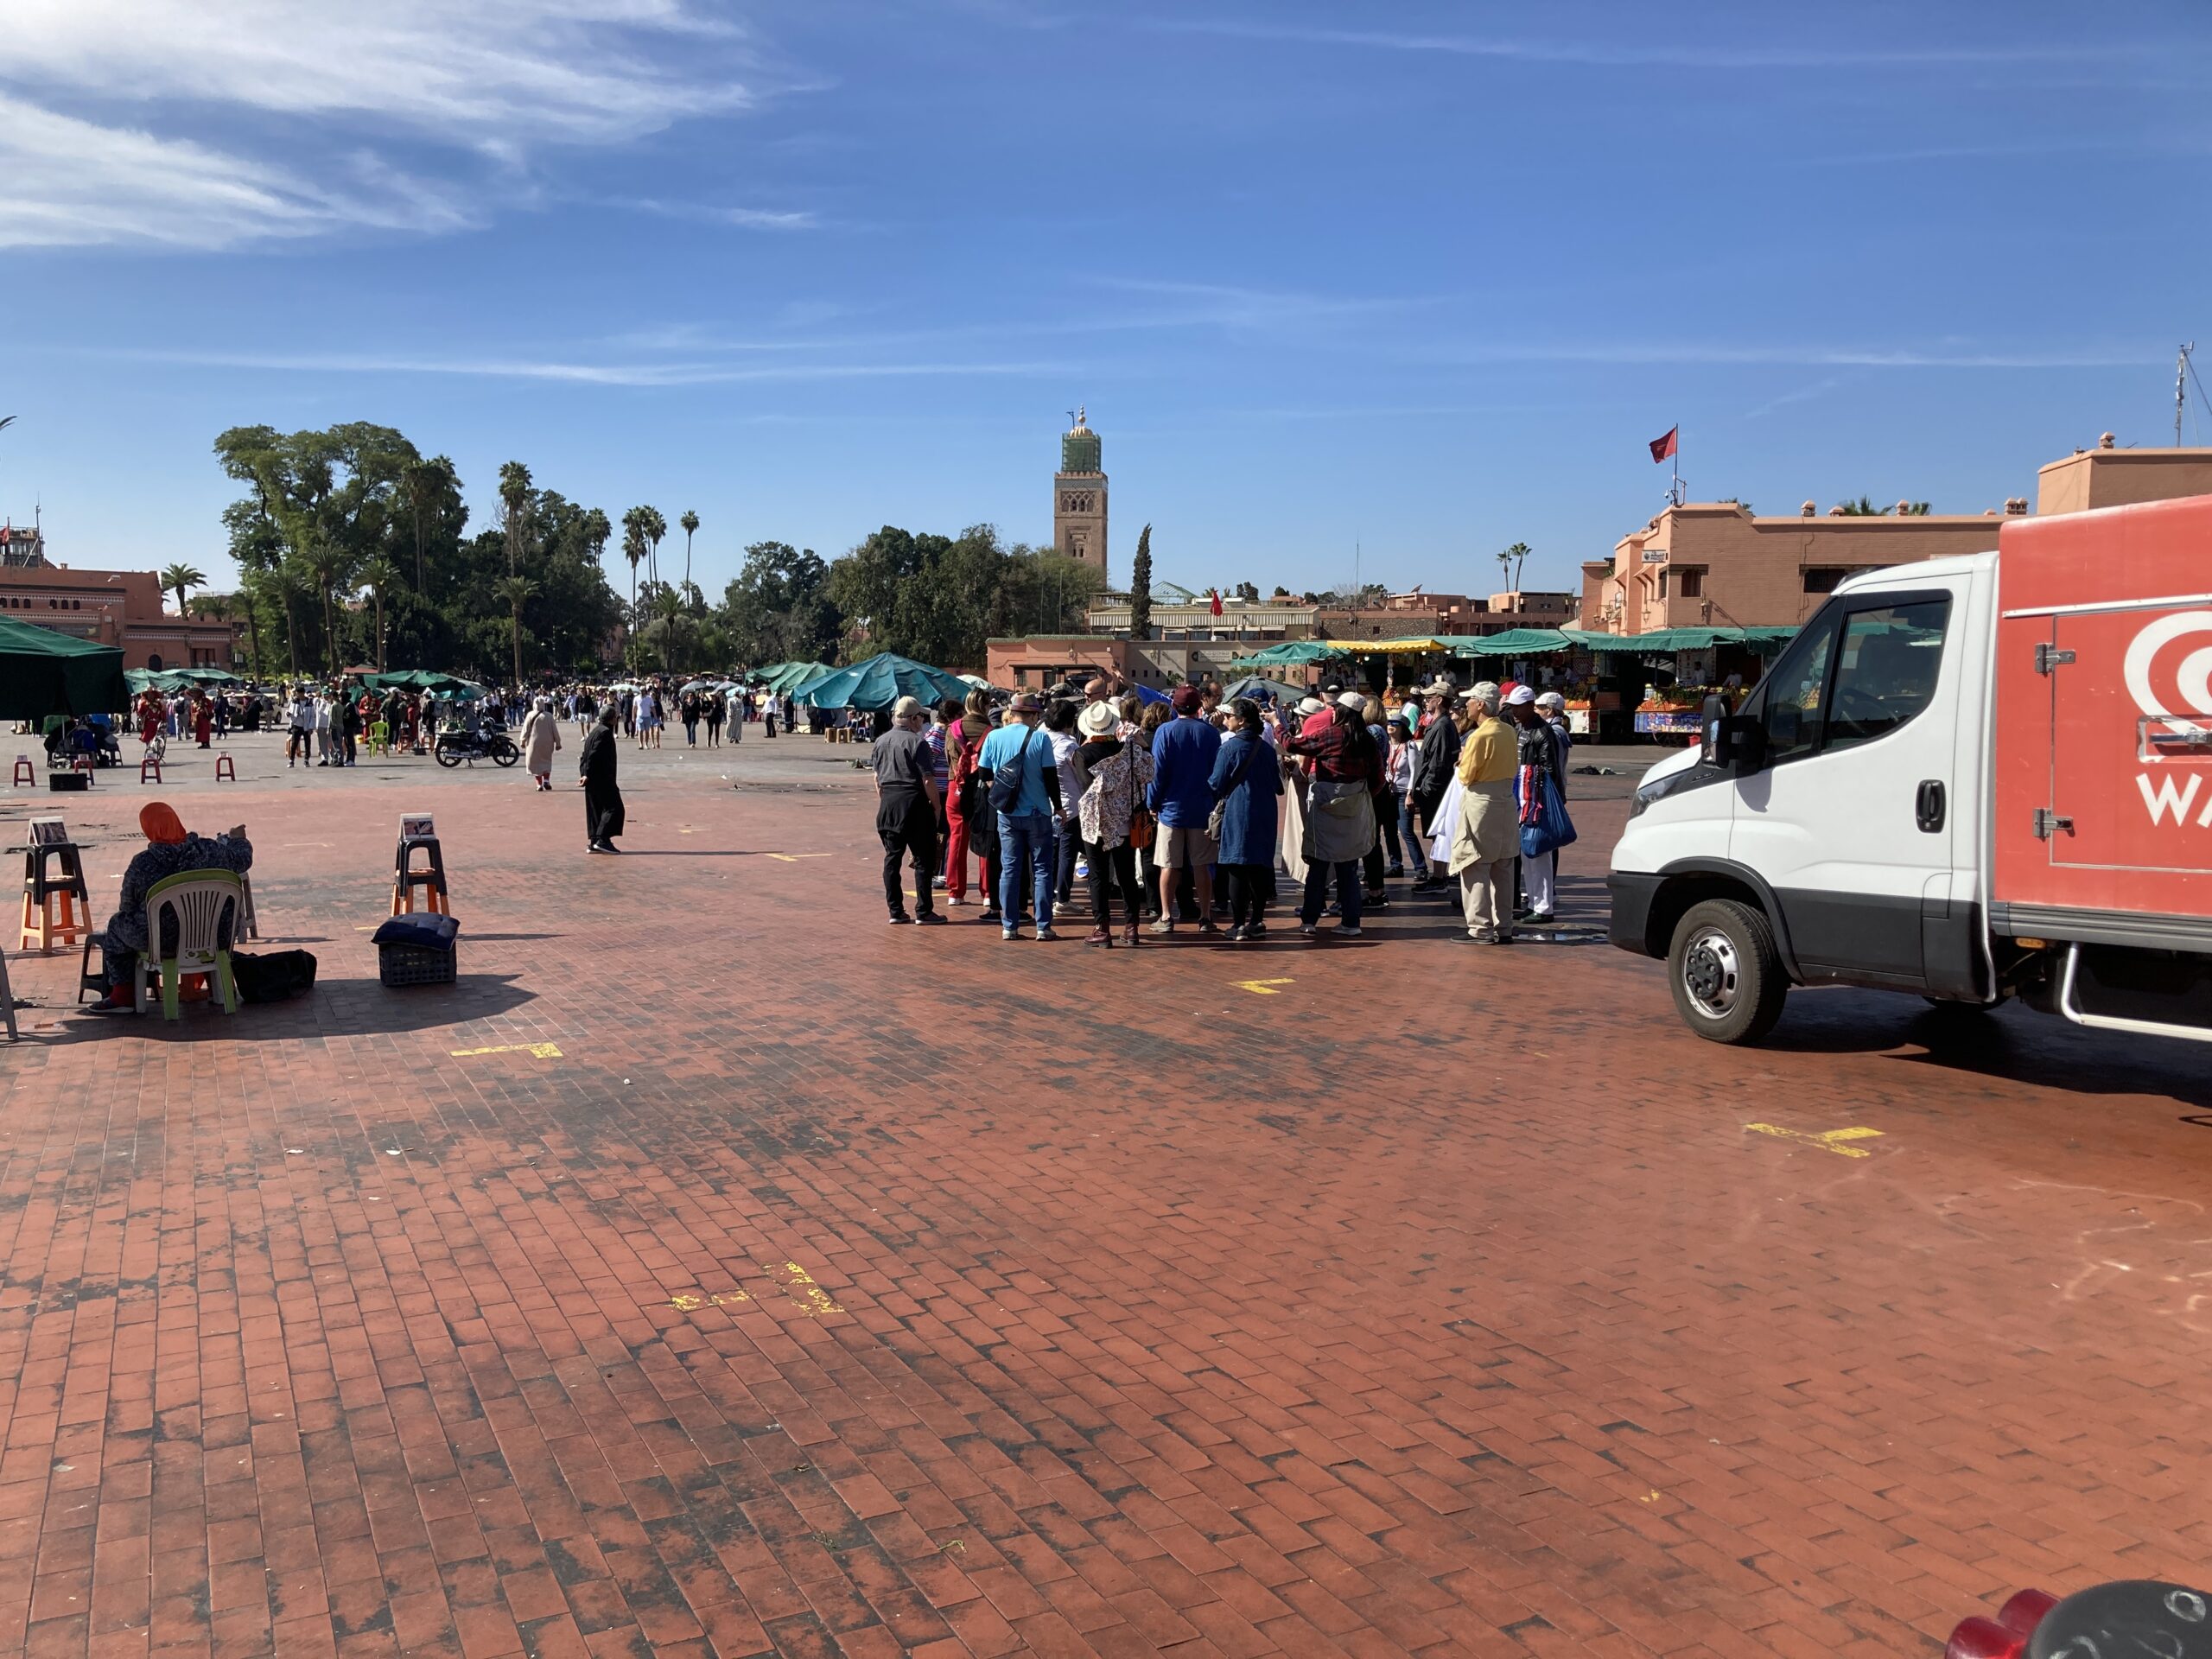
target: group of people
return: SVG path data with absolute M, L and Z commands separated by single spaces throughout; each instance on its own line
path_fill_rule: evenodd
M 1288 709 L 1186 684 L 1164 703 L 1147 703 L 1100 678 L 1052 702 L 1025 690 L 996 715 L 985 690 L 931 711 L 913 697 L 901 698 L 872 752 L 887 907 L 891 923 L 941 924 L 938 891 L 955 907 L 966 903 L 970 853 L 980 864 L 983 922 L 999 924 L 1003 938 L 1053 939 L 1079 871 L 1085 877 L 1094 926 L 1084 943 L 1103 947 L 1124 946 L 1188 925 L 1234 942 L 1265 938 L 1280 871 L 1299 881 L 1300 935 L 1358 938 L 1368 914 L 1389 908 L 1388 881 L 1412 874 L 1414 893 L 1453 892 L 1470 941 L 1510 944 L 1517 924 L 1554 920 L 1556 852 L 1574 836 L 1565 804 L 1569 735 L 1561 697 L 1528 686 L 1482 682 L 1463 691 L 1445 679 L 1418 688 L 1393 715 L 1376 696 L 1334 686 Z M 905 869 L 913 869 L 911 911 Z
M 671 719 L 683 726 L 686 747 L 699 747 L 702 733 L 707 747 L 721 747 L 727 731 L 728 742 L 741 742 L 746 724 L 760 722 L 766 736 L 775 737 L 779 726 L 788 731 L 794 708 L 790 697 L 761 686 L 690 683 L 679 686 L 665 677 L 603 688 L 580 683 L 563 686 L 551 695 L 553 704 L 587 736 L 603 707 L 612 705 L 617 712 L 617 729 L 641 749 L 659 749 Z

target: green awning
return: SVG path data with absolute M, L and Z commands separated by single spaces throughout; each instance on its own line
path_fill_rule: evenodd
M 817 661 L 791 660 L 754 671 L 752 677 L 763 681 L 769 690 L 779 694 L 795 694 L 798 688 L 810 680 L 823 677 L 835 671 L 831 665 Z
M 1777 650 L 1799 632 L 1795 626 L 1685 626 L 1626 635 L 1589 633 L 1580 635 L 1580 642 L 1594 652 L 1611 653 L 1629 652 L 1659 655 L 1733 644 L 1765 653 Z
M 453 696 L 466 698 L 480 698 L 486 695 L 486 688 L 474 682 L 439 671 L 412 669 L 365 674 L 359 677 L 364 685 L 373 690 L 397 689 L 423 691 L 435 696 Z
M 1351 649 L 1343 645 L 1314 640 L 1288 641 L 1231 659 L 1233 666 L 1241 669 L 1277 666 L 1294 666 L 1341 658 L 1351 654 Z
M 132 696 L 123 671 L 123 652 L 12 619 L 0 618 L 0 719 L 42 721 L 51 716 L 124 712 Z
M 1549 628 L 1517 628 L 1489 635 L 1440 637 L 1439 645 L 1451 656 L 1460 658 L 1491 656 L 1518 657 L 1554 653 L 1574 648 L 1577 642 L 1562 630 Z

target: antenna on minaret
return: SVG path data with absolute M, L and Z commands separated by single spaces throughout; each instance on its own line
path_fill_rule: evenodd
M 2183 447 L 2183 418 L 2185 407 L 2186 385 L 2190 371 L 2190 359 L 2194 348 L 2194 341 L 2183 343 L 2179 348 L 2177 367 L 2175 430 L 2175 448 Z

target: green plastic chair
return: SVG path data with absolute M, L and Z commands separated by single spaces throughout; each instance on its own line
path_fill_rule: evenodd
M 139 956 L 136 975 L 135 1004 L 141 1014 L 149 1010 L 148 980 L 163 939 L 163 912 L 175 915 L 177 935 L 176 954 L 159 960 L 162 1007 L 166 1020 L 178 1020 L 180 982 L 185 973 L 213 973 L 224 1013 L 236 1014 L 238 1003 L 229 947 L 221 944 L 223 917 L 228 909 L 234 938 L 245 911 L 245 887 L 238 874 L 219 870 L 185 871 L 153 884 L 147 895 L 148 951 Z

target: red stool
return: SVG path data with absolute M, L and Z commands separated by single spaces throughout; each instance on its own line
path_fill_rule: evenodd
M 89 752 L 79 750 L 73 753 L 69 770 L 90 772 L 94 772 L 94 758 Z
M 140 768 L 140 780 L 142 784 L 148 781 L 149 768 L 152 780 L 157 783 L 162 782 L 160 757 L 149 753 L 142 759 Z
M 36 784 L 35 770 L 29 755 L 19 753 L 15 761 L 11 787 L 29 785 L 35 787 Z
M 236 781 L 235 767 L 232 757 L 229 753 L 219 753 L 216 759 L 214 774 L 215 781 Z

